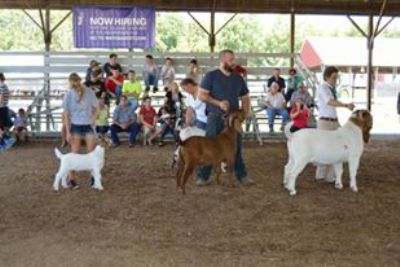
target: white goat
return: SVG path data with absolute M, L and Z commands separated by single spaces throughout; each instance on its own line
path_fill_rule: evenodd
M 92 176 L 94 179 L 94 183 L 92 187 L 99 190 L 104 190 L 101 181 L 101 171 L 104 165 L 105 148 L 99 145 L 97 145 L 95 149 L 91 152 L 87 154 L 81 154 L 73 153 L 63 154 L 55 147 L 55 154 L 60 161 L 60 166 L 58 171 L 54 179 L 53 189 L 58 192 L 60 181 L 63 188 L 67 188 L 67 178 L 68 174 L 72 171 L 90 171 Z
M 308 163 L 334 165 L 335 175 L 335 186 L 338 190 L 343 188 L 342 180 L 343 162 L 349 162 L 350 182 L 350 187 L 354 193 L 358 191 L 356 180 L 356 173 L 359 166 L 360 158 L 363 152 L 364 144 L 368 142 L 370 129 L 372 128 L 372 117 L 368 110 L 356 110 L 352 115 L 347 123 L 342 127 L 336 130 L 332 131 L 317 129 L 303 129 L 291 134 L 285 129 L 288 139 L 288 148 L 289 160 L 285 167 L 283 181 L 285 188 L 289 191 L 290 195 L 296 195 L 295 185 L 297 177 L 303 170 Z

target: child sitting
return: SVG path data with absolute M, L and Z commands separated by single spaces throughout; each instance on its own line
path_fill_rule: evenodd
M 105 103 L 103 99 L 99 99 L 98 104 L 98 115 L 96 121 L 96 131 L 99 137 L 104 137 L 107 133 L 109 129 L 109 125 L 108 121 L 109 115 L 109 109 L 107 105 L 105 105 Z
M 21 108 L 21 109 L 18 110 L 17 116 L 14 121 L 14 130 L 13 130 L 16 137 L 16 141 L 18 142 L 22 141 L 27 142 L 28 140 L 28 132 L 27 127 L 28 125 L 27 118 L 25 110 Z
M 143 104 L 139 112 L 141 124 L 142 124 L 143 134 L 143 145 L 152 145 L 151 140 L 149 140 L 149 136 L 153 133 L 155 132 L 157 119 L 157 114 L 155 110 L 151 105 L 151 98 L 149 97 L 145 97 L 143 101 Z
M 295 101 L 295 104 L 291 111 L 290 115 L 293 122 L 292 126 L 290 128 L 290 132 L 293 133 L 303 128 L 307 128 L 308 127 L 308 123 L 309 111 L 305 104 L 304 105 L 304 101 L 302 97 L 297 97 Z

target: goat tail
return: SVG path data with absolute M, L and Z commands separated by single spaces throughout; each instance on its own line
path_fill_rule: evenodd
M 284 133 L 287 139 L 290 140 L 292 138 L 293 134 L 294 133 L 290 132 L 290 129 L 293 124 L 294 123 L 290 122 L 286 124 L 284 128 Z
M 59 150 L 58 148 L 55 148 L 54 151 L 57 158 L 60 159 L 64 156 L 63 155 Z

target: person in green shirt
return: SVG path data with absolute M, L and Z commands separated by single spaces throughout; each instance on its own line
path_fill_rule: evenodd
M 292 94 L 297 91 L 298 91 L 299 85 L 303 82 L 303 78 L 301 76 L 297 75 L 297 72 L 295 68 L 291 68 L 289 71 L 289 76 L 286 82 L 287 88 L 285 95 L 285 99 L 288 103 L 291 99 Z
M 109 130 L 109 124 L 108 120 L 109 116 L 109 108 L 105 103 L 103 99 L 100 99 L 98 102 L 98 112 L 96 122 L 96 130 L 97 134 L 101 137 L 104 137 L 107 133 Z
M 127 96 L 129 101 L 129 104 L 136 110 L 139 105 L 138 101 L 140 96 L 142 92 L 142 86 L 139 81 L 136 80 L 136 74 L 134 70 L 130 70 L 128 73 L 128 80 L 124 82 L 122 90 L 122 94 Z

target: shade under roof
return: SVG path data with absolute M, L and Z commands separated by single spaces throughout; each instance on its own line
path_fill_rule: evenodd
M 383 0 L 151 0 L 153 1 L 144 0 L 68 0 L 0 0 L 0 8 L 6 9 L 10 8 L 23 9 L 34 8 L 69 9 L 75 5 L 96 5 L 119 6 L 152 6 L 159 11 L 210 11 L 215 3 L 215 11 L 220 12 L 259 13 L 290 13 L 293 11 L 298 14 L 342 14 L 367 15 L 371 14 L 378 15 L 382 4 Z M 397 16 L 400 12 L 400 1 L 388 0 L 384 15 Z

